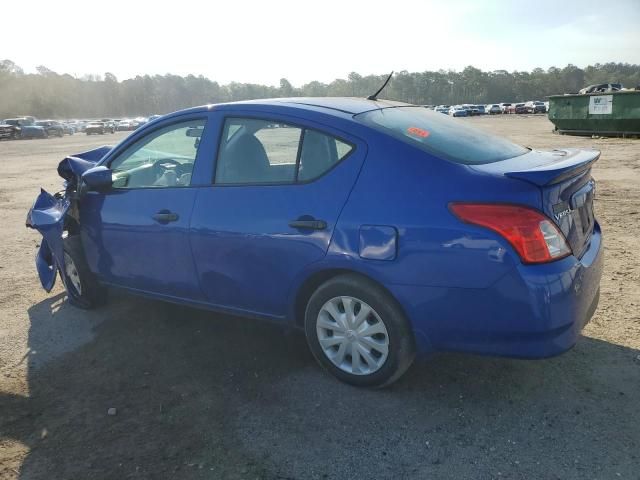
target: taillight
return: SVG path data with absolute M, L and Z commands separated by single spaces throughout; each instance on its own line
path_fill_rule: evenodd
M 452 203 L 449 208 L 459 219 L 467 223 L 473 224 L 488 228 L 503 236 L 513 247 L 518 253 L 524 263 L 544 263 L 563 258 L 571 254 L 571 250 L 563 234 L 549 218 L 534 209 L 522 206 L 500 204 Z

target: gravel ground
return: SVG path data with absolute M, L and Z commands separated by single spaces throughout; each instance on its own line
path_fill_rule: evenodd
M 575 348 L 561 357 L 539 361 L 521 361 L 442 353 L 417 362 L 396 386 L 382 391 L 356 389 L 337 382 L 316 366 L 300 333 L 270 324 L 165 304 L 114 292 L 108 306 L 89 313 L 68 306 L 59 284 L 50 295 L 40 290 L 33 263 L 39 235 L 24 228 L 24 217 L 40 186 L 55 192 L 61 183 L 54 170 L 64 155 L 120 140 L 125 134 L 0 143 L 0 311 L 0 479 L 157 478 L 306 479 L 381 478 L 522 479 L 640 479 L 640 199 L 640 141 L 554 136 L 544 115 L 461 119 L 531 147 L 596 147 L 603 153 L 593 172 L 598 184 L 596 211 L 604 230 L 606 263 L 600 307 Z

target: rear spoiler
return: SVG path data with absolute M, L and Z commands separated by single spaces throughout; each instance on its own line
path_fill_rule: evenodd
M 582 174 L 591 168 L 592 164 L 598 160 L 600 156 L 600 152 L 596 150 L 581 150 L 574 149 L 570 150 L 555 150 L 549 153 L 559 160 L 528 169 L 505 172 L 505 176 L 524 180 L 537 185 L 542 186 L 559 183 L 566 179 L 578 176 Z

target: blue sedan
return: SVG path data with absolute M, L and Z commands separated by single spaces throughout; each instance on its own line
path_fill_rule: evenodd
M 530 150 L 423 108 L 395 102 L 348 98 L 293 98 L 223 104 L 188 109 L 153 120 L 119 144 L 69 156 L 60 163 L 57 171 L 65 180 L 65 191 L 53 196 L 43 191 L 29 212 L 26 224 L 44 235 L 36 260 L 42 286 L 50 291 L 59 272 L 71 303 L 86 309 L 103 303 L 107 287 L 116 287 L 162 300 L 286 323 L 304 329 L 312 353 L 321 365 L 341 380 L 359 386 L 386 386 L 403 375 L 418 352 L 454 351 L 537 359 L 558 354 L 572 347 L 597 306 L 603 261 L 601 232 L 593 211 L 594 184 L 590 171 L 600 152 L 592 150 Z

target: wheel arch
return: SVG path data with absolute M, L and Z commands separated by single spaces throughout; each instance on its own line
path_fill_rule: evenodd
M 304 328 L 305 312 L 308 301 L 318 287 L 331 279 L 341 275 L 354 275 L 359 276 L 375 284 L 385 291 L 394 301 L 407 320 L 413 333 L 418 351 L 425 353 L 434 351 L 434 348 L 429 339 L 428 333 L 417 327 L 405 308 L 396 295 L 378 279 L 371 275 L 365 272 L 344 266 L 327 266 L 309 273 L 300 283 L 300 287 L 296 290 L 290 303 L 289 314 L 289 321 L 296 327 Z
M 393 293 L 380 281 L 364 272 L 348 268 L 340 267 L 328 267 L 309 274 L 300 285 L 295 294 L 290 313 L 291 317 L 290 320 L 297 326 L 304 326 L 304 316 L 307 304 L 310 298 L 317 289 L 323 284 L 333 278 L 343 275 L 355 275 L 375 284 L 382 289 L 394 300 L 405 316 L 410 321 L 406 311 Z

